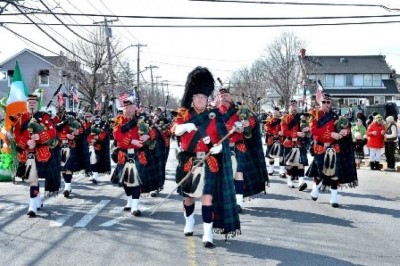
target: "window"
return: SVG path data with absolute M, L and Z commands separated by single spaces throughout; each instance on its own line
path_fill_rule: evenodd
M 6 81 L 7 79 L 7 72 L 5 71 L 0 71 L 0 81 Z
M 49 86 L 49 70 L 40 70 L 39 73 L 39 86 Z
M 382 75 L 380 74 L 373 74 L 373 78 L 371 79 L 373 79 L 372 86 L 377 87 L 381 87 L 382 77 Z
M 8 85 L 10 88 L 11 85 L 14 72 L 14 70 L 9 70 L 7 71 L 8 81 Z
M 335 79 L 334 84 L 335 87 L 341 87 L 345 86 L 345 75 L 335 75 Z
M 335 76 L 333 75 L 327 74 L 325 78 L 325 86 L 328 87 L 333 87 L 334 85 Z
M 351 74 L 346 74 L 345 77 L 346 81 L 345 85 L 348 86 L 353 86 L 353 75 Z
M 49 86 L 49 76 L 43 75 L 44 76 L 39 76 L 39 86 Z
M 372 74 L 364 74 L 364 87 L 371 86 L 372 86 Z
M 374 104 L 378 104 L 385 103 L 385 96 L 374 96 Z
M 358 105 L 358 99 L 356 98 L 350 98 L 346 99 L 348 103 L 348 105 L 352 104 L 353 106 L 353 107 Z

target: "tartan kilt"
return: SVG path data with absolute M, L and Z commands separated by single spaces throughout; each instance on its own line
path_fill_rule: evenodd
M 141 182 L 141 193 L 148 193 L 152 191 L 154 191 L 160 188 L 158 175 L 157 170 L 157 163 L 155 159 L 155 156 L 152 155 L 148 148 L 149 147 L 145 147 L 145 151 L 147 162 L 147 164 L 145 165 L 140 164 L 136 153 L 135 159 L 136 158 L 135 162 Z M 137 151 L 144 151 L 141 149 L 137 149 L 139 150 L 134 150 Z
M 45 178 L 45 191 L 54 192 L 59 190 L 60 189 L 61 181 L 61 154 L 60 147 L 58 146 L 49 150 L 51 151 L 51 155 L 50 159 L 46 162 L 36 162 L 37 169 L 39 178 Z
M 350 137 L 343 137 L 339 142 L 340 152 L 336 163 L 338 171 L 337 172 L 339 178 L 339 182 L 342 184 L 353 183 L 358 180 L 356 167 L 355 162 L 354 152 L 352 144 L 352 141 Z
M 76 148 L 70 148 L 70 155 L 62 169 L 63 171 L 67 171 L 68 170 L 74 172 L 80 171 L 82 168 L 81 169 L 81 164 L 79 160 L 79 152 L 78 148 L 74 147 Z
M 248 197 L 265 191 L 265 184 L 266 180 L 264 178 L 260 173 L 259 169 L 260 165 L 256 162 L 257 158 L 254 158 L 248 151 L 244 152 L 244 153 L 237 149 L 235 149 L 236 158 L 237 162 L 237 172 L 242 172 L 244 181 L 244 191 L 243 196 Z M 264 161 L 265 159 L 262 157 Z

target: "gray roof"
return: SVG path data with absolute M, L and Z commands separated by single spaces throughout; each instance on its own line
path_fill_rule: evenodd
M 307 74 L 389 74 L 393 73 L 393 72 L 386 63 L 385 56 L 381 55 L 372 55 L 368 56 L 305 56 L 304 58 L 300 59 L 304 67 Z
M 385 88 L 362 88 L 348 89 L 350 88 L 342 89 L 331 89 L 325 88 L 325 91 L 333 95 L 357 95 L 361 97 L 363 96 L 370 95 L 368 96 L 375 95 L 398 95 L 399 91 L 397 87 L 394 79 L 386 79 L 382 80 L 383 83 Z

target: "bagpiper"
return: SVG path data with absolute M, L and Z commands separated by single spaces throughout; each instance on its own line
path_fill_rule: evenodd
M 69 197 L 72 191 L 71 182 L 72 184 L 73 173 L 84 169 L 88 176 L 90 172 L 90 163 L 89 150 L 86 132 L 80 122 L 77 120 L 75 111 L 66 112 L 63 107 L 59 107 L 59 111 L 54 119 L 53 119 L 56 124 L 57 131 L 61 149 L 61 171 L 64 181 L 64 188 L 63 195 L 67 198 Z
M 225 116 L 227 130 L 229 131 L 236 126 L 236 131 L 230 135 L 230 145 L 234 155 L 232 161 L 235 161 L 233 172 L 234 172 L 234 180 L 238 213 L 242 212 L 244 197 L 249 197 L 261 192 L 265 192 L 265 187 L 269 180 L 262 146 L 262 138 L 260 130 L 260 125 L 255 116 L 249 109 L 242 105 L 233 104 L 231 94 L 227 88 L 221 88 L 218 95 L 219 101 L 218 107 L 220 112 Z
M 195 197 L 200 197 L 202 204 L 203 234 L 203 243 L 206 248 L 214 247 L 213 240 L 213 231 L 228 236 L 234 236 L 240 232 L 240 223 L 235 194 L 231 158 L 228 139 L 219 144 L 222 138 L 228 134 L 223 117 L 217 109 L 207 110 L 207 102 L 214 89 L 214 78 L 207 68 L 197 67 L 188 75 L 185 87 L 185 92 L 172 131 L 175 135 L 180 137 L 182 151 L 178 155 L 178 165 L 176 175 L 177 184 L 186 176 L 188 180 L 182 184 L 184 200 L 183 204 L 185 221 L 184 236 L 193 236 L 195 221 L 194 217 Z M 192 175 L 188 175 L 191 170 L 196 172 Z M 195 165 L 199 166 L 192 169 Z
M 307 121 L 304 114 L 297 112 L 297 100 L 293 99 L 290 102 L 289 112 L 282 117 L 281 125 L 282 135 L 284 138 L 283 144 L 284 148 L 284 158 L 286 169 L 288 175 L 287 182 L 288 187 L 294 188 L 294 182 L 297 178 L 299 191 L 302 191 L 308 187 L 304 179 L 305 171 L 304 167 L 308 165 L 307 151 L 305 141 L 310 130 L 308 122 L 302 122 L 302 120 Z
M 12 128 L 13 137 L 17 146 L 18 156 L 18 160 L 26 164 L 26 170 L 24 175 L 30 184 L 30 200 L 28 213 L 29 217 L 35 217 L 38 211 L 42 206 L 39 184 L 39 178 L 45 178 L 45 191 L 50 192 L 58 192 L 60 185 L 60 159 L 55 127 L 52 122 L 50 115 L 45 112 L 38 111 L 39 107 L 39 102 L 38 95 L 34 94 L 29 94 L 27 102 L 29 112 L 20 113 L 10 118 L 13 121 Z
M 282 134 L 281 125 L 280 111 L 279 107 L 274 107 L 272 114 L 272 116 L 268 118 L 265 124 L 266 136 L 267 136 L 266 141 L 267 147 L 266 156 L 269 160 L 268 159 L 269 165 L 269 169 L 268 174 L 271 175 L 274 173 L 274 169 L 275 159 L 278 159 L 279 163 L 279 175 L 282 179 L 286 177 L 285 172 L 285 164 L 283 156 L 284 147 L 283 146 L 283 138 Z
M 351 139 L 349 121 L 344 117 L 338 123 L 339 115 L 332 111 L 331 104 L 331 95 L 327 93 L 323 93 L 322 98 L 319 103 L 321 106 L 311 110 L 310 130 L 313 137 L 314 143 L 313 147 L 314 155 L 313 161 L 307 171 L 307 176 L 313 177 L 314 181 L 311 193 L 312 200 L 316 201 L 319 196 L 319 191 L 322 185 L 330 187 L 331 197 L 330 202 L 331 206 L 335 208 L 339 207 L 337 198 L 338 192 L 338 186 L 341 184 L 347 184 L 351 187 L 357 186 L 358 184 L 355 166 L 354 153 L 343 150 L 345 144 L 339 140 L 346 137 L 346 142 L 351 148 Z M 354 156 L 350 160 L 345 156 Z
M 114 120 L 113 135 L 119 149 L 117 151 L 117 163 L 119 167 L 118 175 L 122 181 L 127 198 L 127 203 L 123 209 L 127 211 L 131 211 L 131 214 L 135 216 L 141 216 L 141 212 L 139 208 L 139 204 L 141 191 L 142 178 L 139 174 L 138 169 L 140 159 L 144 164 L 146 159 L 145 155 L 140 152 L 135 153 L 135 151 L 145 146 L 150 137 L 148 134 L 144 134 L 140 135 L 139 132 L 138 120 L 136 116 L 137 109 L 135 103 L 135 99 L 130 95 L 123 103 L 123 115 L 118 115 Z

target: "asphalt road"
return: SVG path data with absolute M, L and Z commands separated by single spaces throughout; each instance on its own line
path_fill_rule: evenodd
M 81 173 L 74 175 L 71 198 L 65 199 L 61 193 L 56 197 L 44 198 L 44 207 L 37 218 L 27 218 L 29 187 L 23 183 L 0 183 L 0 265 L 400 265 L 400 259 L 400 222 L 400 173 L 372 171 L 363 166 L 358 172 L 360 186 L 354 189 L 344 188 L 339 191 L 339 209 L 332 208 L 329 204 L 329 191 L 323 192 L 316 203 L 310 199 L 311 180 L 307 180 L 309 187 L 303 192 L 286 187 L 286 181 L 275 175 L 270 177 L 271 182 L 265 193 L 245 202 L 244 211 L 241 215 L 242 234 L 226 241 L 224 237 L 214 234 L 215 249 L 205 249 L 202 244 L 201 203 L 196 201 L 195 217 L 196 221 L 194 236 L 186 238 L 183 234 L 184 219 L 182 212 L 182 199 L 174 192 L 154 216 L 149 215 L 155 206 L 175 187 L 174 172 L 177 163 L 172 149 L 167 167 L 167 179 L 165 188 L 157 198 L 145 197 L 141 201 L 142 217 L 135 217 L 122 210 L 125 200 L 123 189 L 110 183 L 107 175 L 100 176 L 100 184 L 94 185 Z

